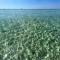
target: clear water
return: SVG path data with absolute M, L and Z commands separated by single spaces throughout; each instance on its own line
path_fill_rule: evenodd
M 41 16 L 55 16 L 60 15 L 60 10 L 55 9 L 55 10 L 52 9 L 48 10 L 50 9 L 42 10 L 44 9 L 40 10 L 21 10 L 15 9 L 17 10 L 12 10 L 6 9 L 8 10 L 0 10 L 0 17 L 3 17 L 12 16 L 10 17 L 14 16 L 18 15 L 16 16 L 26 15 L 24 16 L 29 15 L 33 16 L 31 15 L 38 16 L 36 15 Z
M 51 10 L 44 9 L 46 10 L 21 10 L 15 9 L 17 10 L 6 9 L 8 10 L 0 10 L 0 59 L 3 60 L 60 60 L 60 10 L 54 9 L 56 10 L 49 9 Z

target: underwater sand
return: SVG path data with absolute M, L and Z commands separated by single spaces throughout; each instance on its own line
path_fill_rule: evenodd
M 0 10 L 0 60 L 60 60 L 60 10 Z

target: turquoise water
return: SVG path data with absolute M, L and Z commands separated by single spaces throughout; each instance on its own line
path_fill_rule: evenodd
M 47 9 L 43 10 L 44 9 L 38 10 L 39 9 L 33 10 L 29 10 L 25 9 L 27 10 L 21 10 L 17 9 L 13 10 L 15 9 L 10 10 L 8 9 L 6 10 L 0 10 L 0 16 L 14 16 L 18 15 L 16 16 L 25 15 L 34 15 L 47 16 L 55 16 L 60 15 L 60 10 L 56 9 L 55 10 L 53 9 L 49 9 L 51 10 Z
M 0 59 L 3 60 L 60 60 L 60 10 L 54 9 L 56 10 L 50 9 L 51 10 L 47 9 L 43 10 L 44 9 L 39 10 L 35 9 L 37 10 L 22 10 L 14 9 L 16 10 L 12 9 L 13 10 L 9 9 L 11 10 L 7 9 L 6 10 L 4 9 L 2 10 L 0 10 Z

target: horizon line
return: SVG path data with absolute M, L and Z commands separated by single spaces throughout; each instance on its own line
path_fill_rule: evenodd
M 49 9 L 54 10 L 58 9 L 57 10 L 59 9 L 60 11 L 60 8 L 56 9 L 58 8 L 48 8 L 36 9 L 32 9 L 34 8 L 30 9 L 26 8 L 27 9 L 23 8 L 0 8 L 0 10 L 7 9 L 8 10 L 12 9 L 10 10 L 42 10 L 43 9 L 44 10 Z

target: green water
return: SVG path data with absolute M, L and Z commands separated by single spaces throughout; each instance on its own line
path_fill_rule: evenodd
M 3 9 L 5 10 L 0 10 L 0 59 L 3 60 L 60 60 L 60 10 L 55 9 L 55 10 L 50 9 L 50 10 L 45 9 L 45 10 L 22 10 L 14 9 L 16 10 L 12 9 L 13 10 L 9 9 L 11 10 L 7 9 L 8 10 Z

